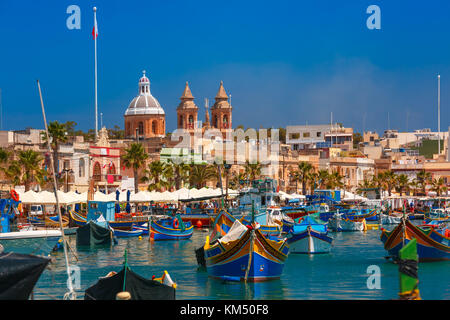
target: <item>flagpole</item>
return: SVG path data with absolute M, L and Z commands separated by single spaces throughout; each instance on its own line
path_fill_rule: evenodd
M 438 154 L 439 156 L 441 152 L 440 143 L 440 75 L 438 75 Z
M 97 27 L 96 14 L 97 8 L 93 6 L 94 16 L 94 27 L 95 55 L 95 141 L 97 141 L 98 135 L 98 118 L 97 93 L 97 36 L 96 31 L 97 33 Z

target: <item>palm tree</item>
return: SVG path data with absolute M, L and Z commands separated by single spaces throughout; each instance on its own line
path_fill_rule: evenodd
M 442 192 L 446 192 L 447 190 L 446 185 L 443 178 L 441 177 L 437 179 L 433 179 L 431 183 L 432 187 L 432 191 L 435 191 L 438 197 L 440 196 Z
M 329 170 L 322 169 L 317 172 L 318 176 L 319 188 L 324 188 L 327 183 L 328 180 L 330 175 L 328 171 Z
M 344 182 L 342 181 L 345 177 L 344 176 L 340 174 L 338 170 L 334 170 L 330 175 L 327 187 L 329 189 L 340 189 L 344 187 Z
M 308 179 L 310 187 L 310 193 L 313 194 L 315 189 L 317 188 L 317 184 L 319 181 L 319 173 L 313 172 L 311 172 L 308 177 Z
M 15 160 L 12 160 L 8 166 L 9 167 L 2 167 L 0 168 L 4 173 L 6 178 L 11 184 L 15 185 L 19 185 L 21 182 L 22 171 L 19 162 Z
M 246 176 L 244 173 L 240 172 L 238 173 L 234 173 L 229 183 L 230 184 L 232 188 L 239 188 L 241 184 L 241 181 L 245 181 L 246 180 Z
M 363 193 L 363 189 L 367 189 L 372 188 L 376 185 L 375 184 L 372 176 L 372 179 L 364 178 L 364 180 L 358 184 L 357 192 L 358 194 L 362 194 Z
M 245 164 L 244 169 L 245 175 L 246 175 L 248 180 L 254 180 L 258 178 L 261 174 L 262 167 L 260 163 L 259 162 L 253 163 L 251 163 L 247 160 Z
M 22 169 L 22 181 L 25 185 L 25 191 L 30 190 L 30 185 L 34 182 L 36 174 L 42 174 L 41 163 L 43 158 L 38 152 L 31 150 L 26 150 L 24 151 L 19 151 L 18 156 L 18 164 Z
M 198 189 L 199 189 L 205 186 L 208 181 L 212 180 L 217 178 L 217 171 L 215 167 L 215 166 L 203 164 L 195 164 L 191 165 L 189 176 L 189 180 L 190 186 L 194 186 Z
M 296 171 L 295 176 L 302 185 L 302 194 L 306 196 L 306 186 L 308 179 L 309 175 L 313 169 L 312 165 L 308 162 L 303 161 L 298 164 L 298 170 Z
M 144 171 L 144 175 L 141 180 L 142 182 L 149 183 L 148 190 L 151 191 L 161 191 L 161 190 L 164 186 L 164 184 L 162 180 L 165 167 L 164 163 L 160 161 L 154 161 L 148 164 L 148 168 Z
M 396 175 L 393 171 L 389 170 L 383 173 L 383 181 L 389 196 L 391 196 L 391 192 L 394 187 L 396 183 Z
M 417 189 L 418 191 L 420 189 L 420 185 L 418 181 L 416 180 L 418 179 L 413 179 L 409 184 L 410 191 L 411 189 L 413 193 L 413 196 L 416 196 L 417 194 Z
M 54 121 L 48 124 L 48 130 L 50 141 L 50 145 L 53 152 L 53 163 L 54 165 L 53 170 L 56 175 L 59 171 L 58 167 L 59 149 L 60 144 L 67 142 L 68 139 L 67 134 L 66 125 L 57 121 Z M 47 144 L 47 137 L 45 132 L 41 132 L 42 140 Z
M 169 159 L 167 163 L 167 164 L 171 166 L 173 171 L 175 183 L 175 189 L 178 190 L 180 189 L 182 184 L 183 184 L 188 180 L 188 176 L 190 168 L 191 167 L 187 164 L 182 162 L 178 164 Z
M 419 183 L 421 187 L 423 195 L 424 194 L 426 194 L 426 187 L 430 182 L 432 180 L 431 173 L 429 172 L 427 172 L 423 169 L 417 173 L 416 178 Z
M 0 148 L 0 170 L 4 172 L 5 168 L 6 170 L 6 165 L 10 157 L 10 152 L 2 148 Z M 2 184 L 3 186 L 3 183 Z
M 143 147 L 140 143 L 132 143 L 129 148 L 125 149 L 125 153 L 122 157 L 123 164 L 128 168 L 132 168 L 134 177 L 135 193 L 139 192 L 138 191 L 138 185 L 139 181 L 138 176 L 138 170 L 143 167 L 148 156 Z
M 395 189 L 399 192 L 400 196 L 402 196 L 404 191 L 407 192 L 410 190 L 409 185 L 410 187 L 410 183 L 407 175 L 403 174 L 401 174 L 396 177 Z

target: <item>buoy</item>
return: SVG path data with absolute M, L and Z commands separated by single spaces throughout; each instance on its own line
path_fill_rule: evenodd
M 202 223 L 199 219 L 196 224 L 197 228 L 202 228 Z
M 138 240 L 142 240 L 142 236 L 140 236 L 139 235 Z
M 117 293 L 116 298 L 116 300 L 131 300 L 131 296 L 129 292 L 123 291 L 125 292 L 121 292 Z

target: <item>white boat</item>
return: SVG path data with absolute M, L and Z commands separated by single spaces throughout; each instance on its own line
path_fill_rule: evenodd
M 333 217 L 329 219 L 328 223 L 328 227 L 333 231 L 365 231 L 367 228 L 365 219 L 359 220 L 342 219 L 342 214 L 341 214 L 336 213 Z
M 397 224 L 401 222 L 401 217 L 395 216 L 386 215 L 382 213 L 381 212 L 379 217 L 380 221 L 380 224 L 385 225 L 393 224 Z
M 23 231 L 0 233 L 0 243 L 3 247 L 5 252 L 11 252 L 27 254 L 42 255 L 47 256 L 56 246 L 62 235 L 60 230 L 27 230 Z

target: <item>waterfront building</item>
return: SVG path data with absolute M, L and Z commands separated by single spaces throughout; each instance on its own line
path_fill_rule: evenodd
M 339 148 L 343 150 L 353 150 L 353 128 L 346 128 L 339 125 L 332 125 L 329 124 L 325 125 L 308 125 L 286 126 L 286 143 L 292 146 L 292 150 L 331 148 Z

